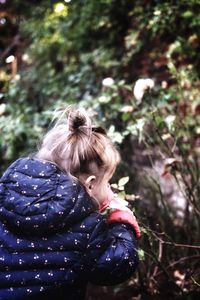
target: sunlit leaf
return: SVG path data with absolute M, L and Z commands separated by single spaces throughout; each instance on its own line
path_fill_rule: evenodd
M 127 183 L 129 180 L 129 176 L 125 176 L 127 177 L 123 177 L 118 181 L 118 185 L 119 187 L 123 186 L 124 187 Z

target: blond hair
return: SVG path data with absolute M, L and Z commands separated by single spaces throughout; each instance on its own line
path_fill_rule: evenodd
M 120 160 L 119 154 L 116 148 L 108 136 L 103 128 L 92 125 L 92 122 L 86 111 L 83 109 L 68 108 L 61 113 L 61 114 L 53 128 L 45 135 L 40 148 L 36 156 L 38 158 L 50 161 L 58 166 L 62 170 L 78 178 L 82 174 L 94 174 L 95 168 L 97 173 L 100 169 L 101 170 L 112 175 L 116 167 Z

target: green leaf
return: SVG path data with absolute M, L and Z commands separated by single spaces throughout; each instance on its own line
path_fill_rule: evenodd
M 129 180 L 129 176 L 125 176 L 127 177 L 122 177 L 118 182 L 118 186 L 121 187 L 125 186 L 126 184 Z
M 125 199 L 126 194 L 124 193 L 126 192 L 122 191 L 117 194 L 118 198 Z
M 194 16 L 192 15 L 194 15 L 192 11 L 188 10 L 186 11 L 182 14 L 183 18 L 190 18 Z
M 111 187 L 115 189 L 119 188 L 117 187 L 119 186 L 115 183 L 111 184 Z
M 124 191 L 124 186 L 118 186 L 118 190 L 120 191 Z
M 139 260 L 142 261 L 145 259 L 145 253 L 143 249 L 138 249 Z

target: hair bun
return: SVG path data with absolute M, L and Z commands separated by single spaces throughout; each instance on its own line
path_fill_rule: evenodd
M 87 127 L 89 129 L 91 126 L 91 121 L 87 114 L 85 110 L 80 110 L 79 108 L 78 110 L 74 110 L 70 111 L 68 117 L 68 121 L 69 131 L 71 132 L 75 132 L 81 128 L 82 126 Z
M 75 116 L 75 118 L 74 118 L 72 126 L 74 130 L 75 129 L 76 130 L 77 129 L 81 126 L 84 126 L 85 124 L 85 119 L 84 118 L 79 116 Z

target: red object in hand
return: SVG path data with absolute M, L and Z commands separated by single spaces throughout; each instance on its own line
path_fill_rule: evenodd
M 117 198 L 116 196 L 110 188 L 109 186 L 108 188 L 108 192 L 107 197 L 103 202 L 100 211 L 101 212 L 107 208 L 108 208 L 112 209 L 107 218 L 107 222 L 109 223 L 118 222 L 126 223 L 130 224 L 133 228 L 136 234 L 136 237 L 139 238 L 141 237 L 140 229 L 136 219 L 133 213 L 127 206 L 128 206 L 128 202 L 123 199 Z
M 131 211 L 125 210 L 121 210 L 115 209 L 117 210 L 113 210 L 108 216 L 107 221 L 109 223 L 118 222 L 122 222 L 127 223 L 131 225 L 135 231 L 137 239 L 141 237 L 141 234 L 139 226 L 135 217 Z

